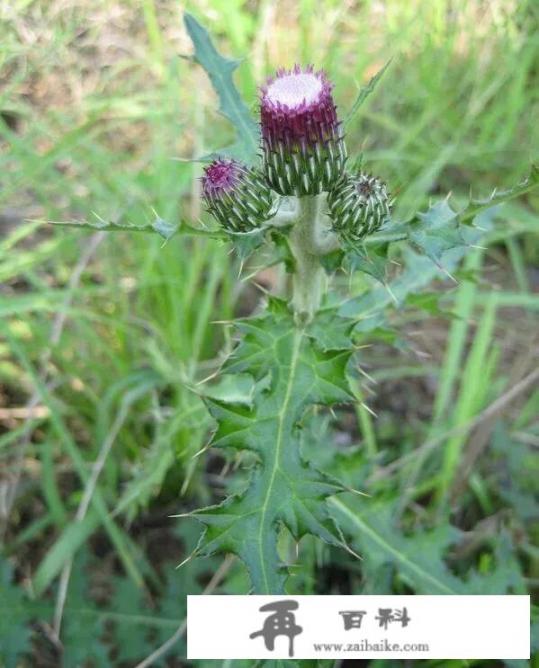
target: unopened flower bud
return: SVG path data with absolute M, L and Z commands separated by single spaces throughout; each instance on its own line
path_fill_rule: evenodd
M 343 173 L 346 156 L 345 144 L 332 95 L 332 85 L 322 71 L 315 72 L 311 66 L 303 70 L 297 65 L 291 71 L 279 70 L 261 90 L 261 123 L 264 173 L 268 182 L 275 191 L 286 196 L 316 195 L 331 188 Z
M 333 231 L 337 233 L 344 243 L 354 243 L 375 232 L 389 219 L 391 203 L 385 183 L 379 179 L 366 173 L 361 173 L 355 177 L 346 173 L 333 190 L 328 193 L 327 202 Z
M 205 168 L 202 180 L 202 194 L 208 210 L 228 232 L 248 232 L 259 227 L 275 213 L 272 192 L 259 173 L 232 159 L 217 159 Z

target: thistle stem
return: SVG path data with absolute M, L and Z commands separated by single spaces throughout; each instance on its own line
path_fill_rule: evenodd
M 297 219 L 298 215 L 297 211 L 293 210 L 287 210 L 285 211 L 279 210 L 274 217 L 268 220 L 272 227 L 284 227 L 293 223 Z
M 321 233 L 319 227 L 323 222 L 320 215 L 321 201 L 322 196 L 306 196 L 298 199 L 298 215 L 289 237 L 290 245 L 295 261 L 294 273 L 292 283 L 292 304 L 298 323 L 304 324 L 310 321 L 319 307 L 326 288 L 326 277 L 320 262 L 321 249 L 318 241 Z

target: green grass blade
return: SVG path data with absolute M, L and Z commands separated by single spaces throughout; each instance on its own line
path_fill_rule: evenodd
M 100 523 L 99 515 L 94 511 L 89 511 L 83 520 L 70 523 L 66 527 L 42 560 L 33 578 L 33 585 L 37 595 L 43 594 L 46 589 L 60 572 L 62 568 L 74 555 L 79 548 L 85 543 L 98 527 Z
M 496 294 L 492 292 L 475 336 L 460 382 L 460 391 L 457 399 L 452 423 L 456 426 L 464 424 L 469 420 L 481 409 L 489 389 L 491 377 L 489 370 L 488 359 L 496 318 L 497 299 Z M 438 506 L 440 509 L 447 500 L 447 496 L 459 464 L 459 460 L 467 435 L 457 434 L 448 440 L 444 447 L 442 467 L 438 480 L 437 495 Z

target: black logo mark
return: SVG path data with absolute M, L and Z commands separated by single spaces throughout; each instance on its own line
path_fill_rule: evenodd
M 273 603 L 267 604 L 259 608 L 260 612 L 273 612 L 266 619 L 261 630 L 251 633 L 249 637 L 252 639 L 259 636 L 263 636 L 266 649 L 273 651 L 275 646 L 275 637 L 282 635 L 289 637 L 289 657 L 294 657 L 293 643 L 294 637 L 302 633 L 303 628 L 295 623 L 295 616 L 292 610 L 298 610 L 299 604 L 293 600 L 284 600 Z

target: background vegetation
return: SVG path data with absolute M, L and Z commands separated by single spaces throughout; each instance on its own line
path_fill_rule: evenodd
M 539 146 L 539 8 L 533 0 L 325 1 L 163 0 L 15 0 L 0 3 L 0 533 L 0 666 L 184 666 L 185 593 L 244 592 L 249 587 L 242 565 L 231 559 L 192 560 L 175 570 L 191 554 L 201 529 L 195 521 L 169 517 L 218 500 L 243 482 L 243 462 L 206 450 L 212 423 L 194 387 L 215 372 L 232 342 L 230 328 L 218 323 L 255 310 L 262 293 L 245 278 L 252 273 L 264 288 L 279 290 L 279 271 L 243 268 L 221 243 L 176 237 L 167 244 L 147 235 L 88 233 L 53 227 L 36 221 L 105 219 L 148 223 L 157 215 L 167 221 L 204 217 L 198 197 L 200 163 L 185 162 L 231 142 L 233 129 L 215 113 L 216 99 L 204 72 L 187 58 L 193 51 L 181 18 L 187 8 L 210 30 L 221 52 L 244 60 L 235 76 L 236 84 L 255 111 L 257 85 L 278 66 L 311 62 L 329 71 L 341 110 L 350 109 L 358 90 L 391 56 L 393 61 L 379 86 L 347 128 L 350 150 L 363 150 L 365 165 L 385 178 L 396 196 L 399 218 L 452 191 L 454 204 L 518 183 L 528 172 Z M 537 592 L 539 584 L 538 509 L 539 386 L 538 359 L 539 260 L 537 196 L 530 195 L 485 216 L 485 239 L 450 271 L 454 278 L 407 255 L 393 257 L 392 273 L 409 272 L 397 308 L 383 288 L 375 288 L 373 316 L 365 321 L 363 404 L 333 416 L 320 413 L 317 432 L 306 436 L 308 456 L 372 496 L 350 503 L 346 528 L 363 562 L 306 539 L 296 548 L 283 532 L 282 557 L 296 566 L 289 587 L 296 593 L 376 593 Z M 375 283 L 343 276 L 335 279 L 343 295 L 361 295 Z M 142 661 L 171 637 L 171 641 L 155 660 Z M 428 665 L 458 666 L 461 662 L 432 661 Z

